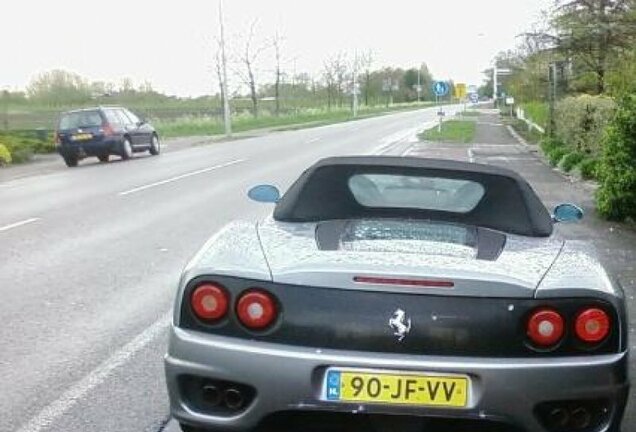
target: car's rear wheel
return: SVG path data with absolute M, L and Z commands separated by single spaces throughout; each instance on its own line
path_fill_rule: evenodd
M 159 155 L 161 150 L 161 145 L 159 139 L 157 135 L 153 135 L 151 140 L 151 144 L 149 149 L 149 153 L 152 155 Z
M 127 160 L 131 158 L 133 156 L 133 152 L 132 145 L 129 139 L 125 137 L 122 143 L 122 151 L 121 156 L 123 160 Z
M 78 164 L 78 158 L 79 157 L 70 155 L 68 156 L 64 156 L 63 158 L 67 167 L 76 167 Z
M 104 154 L 106 155 L 99 155 L 98 157 L 99 161 L 103 163 L 107 163 L 109 160 L 109 154 Z

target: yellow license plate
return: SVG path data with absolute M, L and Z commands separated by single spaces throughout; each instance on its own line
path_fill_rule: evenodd
M 446 376 L 431 374 L 416 374 L 376 372 L 330 369 L 326 376 L 326 399 L 331 401 L 418 405 L 424 406 L 461 408 L 467 406 L 470 381 L 467 376 Z
M 92 139 L 92 134 L 88 133 L 85 133 L 81 134 L 76 134 L 72 135 L 72 140 L 77 141 L 81 141 L 88 140 Z

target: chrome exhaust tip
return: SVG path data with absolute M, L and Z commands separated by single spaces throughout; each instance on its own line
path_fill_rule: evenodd
M 244 402 L 244 398 L 242 394 L 239 390 L 232 388 L 228 388 L 230 389 L 225 390 L 223 397 L 226 405 L 229 409 L 235 410 L 239 409 L 243 406 Z
M 205 402 L 211 405 L 216 406 L 220 404 L 222 400 L 222 394 L 218 387 L 211 385 L 204 385 L 202 388 L 202 394 Z
M 587 408 L 583 407 L 579 407 L 572 410 L 571 415 L 571 424 L 573 428 L 578 429 L 584 429 L 589 427 L 591 423 L 592 417 L 591 413 Z
M 570 415 L 568 411 L 563 408 L 558 407 L 551 410 L 549 414 L 549 421 L 551 426 L 559 428 L 563 428 L 567 426 L 570 420 Z

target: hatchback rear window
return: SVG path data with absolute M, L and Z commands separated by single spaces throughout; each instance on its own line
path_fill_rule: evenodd
M 470 180 L 435 177 L 385 174 L 356 174 L 349 179 L 348 186 L 356 201 L 362 206 L 378 208 L 408 208 L 424 210 L 442 211 L 458 213 L 467 213 L 474 209 L 485 195 L 485 189 L 481 184 Z
M 62 130 L 85 127 L 96 127 L 102 125 L 102 117 L 98 111 L 79 111 L 63 114 L 60 121 L 59 129 Z

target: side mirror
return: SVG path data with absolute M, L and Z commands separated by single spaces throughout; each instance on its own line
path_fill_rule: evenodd
M 556 206 L 553 212 L 552 218 L 554 222 L 578 222 L 583 218 L 584 214 L 583 210 L 579 207 L 573 204 L 568 203 L 564 203 Z
M 259 185 L 251 188 L 248 192 L 248 197 L 253 200 L 257 202 L 266 203 L 277 203 L 280 198 L 280 192 L 275 186 L 271 185 Z
M 137 126 L 139 127 L 145 125 L 147 122 L 144 120 L 140 120 L 137 122 Z

